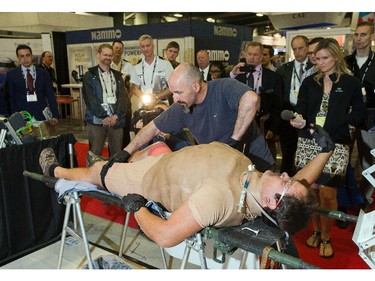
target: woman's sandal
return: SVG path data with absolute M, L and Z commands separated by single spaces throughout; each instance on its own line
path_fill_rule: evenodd
M 319 246 L 321 242 L 321 232 L 318 231 L 314 231 L 312 236 L 306 240 L 306 245 L 311 248 L 315 248 Z
M 320 245 L 320 248 L 319 255 L 324 258 L 330 258 L 334 256 L 334 253 L 332 247 L 331 240 L 329 239 L 322 239 L 322 241 Z

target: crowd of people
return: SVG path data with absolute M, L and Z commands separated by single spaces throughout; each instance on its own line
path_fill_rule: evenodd
M 153 38 L 146 34 L 139 37 L 139 46 L 142 57 L 134 67 L 124 56 L 124 44 L 120 41 L 100 45 L 97 52 L 98 64 L 84 73 L 82 94 L 86 105 L 85 120 L 88 132 L 89 150 L 99 156 L 107 138 L 111 158 L 84 170 L 68 170 L 59 166 L 50 150 L 40 156 L 44 174 L 69 179 L 84 179 L 121 195 L 132 194 L 129 205 L 139 207 L 131 209 L 144 232 L 158 243 L 165 246 L 174 245 L 207 225 L 225 226 L 238 224 L 247 214 L 221 214 L 225 208 L 233 210 L 237 195 L 232 193 L 234 200 L 228 200 L 226 193 L 234 187 L 231 177 L 242 178 L 248 164 L 254 164 L 259 172 L 252 180 L 256 187 L 255 200 L 276 217 L 278 212 L 282 213 L 283 200 L 288 206 L 298 199 L 300 211 L 305 208 L 304 224 L 292 213 L 289 222 L 283 222 L 286 214 L 280 214 L 279 222 L 288 231 L 293 232 L 307 225 L 311 214 L 314 230 L 306 242 L 307 247 L 318 248 L 320 257 L 329 258 L 334 255 L 330 231 L 335 220 L 309 213 L 310 193 L 314 192 L 319 206 L 334 210 L 338 208 L 337 189 L 345 187 L 354 145 L 358 147 L 359 169 L 366 169 L 375 163 L 370 152 L 375 146 L 375 65 L 371 42 L 374 38 L 374 25 L 366 22 L 358 25 L 353 36 L 354 53 L 345 57 L 336 39 L 318 37 L 310 39 L 303 35 L 295 36 L 290 43 L 294 59 L 280 65 L 279 56 L 271 46 L 248 41 L 237 64 L 229 66 L 217 61 L 211 61 L 208 50 L 197 50 L 196 65 L 179 59 L 180 45 L 175 41 L 169 42 L 165 49 L 165 58 L 155 55 Z M 57 124 L 59 117 L 52 85 L 57 81 L 51 65 L 52 52 L 44 52 L 42 68 L 32 65 L 32 52 L 29 46 L 21 45 L 15 50 L 21 66 L 9 72 L 6 81 L 5 101 L 10 114 L 17 111 L 28 110 L 39 120 L 45 120 L 41 113 L 48 104 L 53 114 L 51 124 Z M 164 223 L 144 210 L 144 197 L 162 202 L 174 214 L 169 220 L 169 231 L 162 228 Z M 184 144 L 172 147 L 163 146 L 158 156 L 135 161 L 137 153 L 156 155 L 140 150 L 154 141 L 167 142 L 169 137 Z M 366 208 L 372 202 L 373 187 L 365 180 L 360 179 L 360 191 Z M 141 125 L 135 136 L 131 137 L 130 119 L 136 111 L 140 117 Z M 178 199 L 162 197 L 161 193 L 174 194 L 185 186 L 193 189 Z M 151 96 L 151 106 L 146 108 L 140 99 L 145 93 Z M 280 167 L 275 166 L 279 142 L 282 158 Z M 247 212 L 257 212 L 253 201 L 248 201 Z M 171 174 L 158 178 L 162 169 L 172 169 Z M 168 191 L 153 191 L 156 182 Z M 327 143 L 317 142 L 323 136 L 331 146 L 327 150 Z M 211 196 L 213 201 L 207 208 L 206 196 Z M 154 111 L 158 104 L 163 104 L 162 110 Z M 289 112 L 290 118 L 283 118 L 284 111 Z M 125 177 L 127 182 L 126 187 L 120 183 Z M 282 184 L 275 185 L 272 180 L 280 180 Z M 220 167 L 216 163 L 226 163 Z

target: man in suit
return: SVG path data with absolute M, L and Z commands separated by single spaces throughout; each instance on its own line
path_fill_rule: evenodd
M 58 91 L 58 87 L 55 69 L 52 66 L 53 60 L 53 56 L 51 52 L 49 51 L 44 51 L 41 55 L 41 57 L 40 64 L 36 66 L 45 69 L 50 75 L 52 82 L 54 90 L 56 93 Z
M 258 125 L 263 132 L 273 157 L 276 159 L 276 142 L 278 138 L 281 108 L 281 78 L 279 74 L 267 68 L 263 67 L 262 63 L 262 59 L 264 48 L 262 44 L 258 42 L 249 42 L 245 48 L 245 58 L 246 62 L 241 62 L 236 65 L 230 73 L 231 78 L 235 78 L 239 81 L 249 85 L 261 98 L 260 108 L 259 109 L 256 118 Z M 241 71 L 241 69 L 246 65 L 251 66 L 251 70 Z
M 276 67 L 274 66 L 272 62 L 274 55 L 274 48 L 270 45 L 263 44 L 263 51 L 262 62 L 262 66 L 265 68 L 267 68 L 273 71 L 276 71 Z
M 53 57 L 52 53 L 49 51 L 44 51 L 41 56 L 41 61 L 38 67 L 40 67 L 48 71 L 50 75 L 51 79 L 53 83 L 57 83 L 56 74 L 54 68 L 52 67 Z
M 59 114 L 55 95 L 53 90 L 52 81 L 49 74 L 46 70 L 34 66 L 32 61 L 33 59 L 32 51 L 30 47 L 26 45 L 19 45 L 16 50 L 17 57 L 21 64 L 21 66 L 9 71 L 6 78 L 6 87 L 10 108 L 9 114 L 22 111 L 27 111 L 38 121 L 42 121 L 46 120 L 43 110 L 48 106 L 52 114 L 52 119 L 48 121 L 50 125 L 54 125 L 58 123 Z
M 209 72 L 209 64 L 210 66 L 209 56 L 208 52 L 205 50 L 199 50 L 196 55 L 197 65 L 202 75 L 203 81 L 209 81 L 211 80 L 211 76 Z
M 290 62 L 284 64 L 275 71 L 280 74 L 282 78 L 283 85 L 281 110 L 289 110 L 294 112 L 297 101 L 299 88 L 302 82 L 302 77 L 304 72 L 311 68 L 314 65 L 309 61 L 308 56 L 309 41 L 307 37 L 302 35 L 297 35 L 291 40 L 291 45 L 295 59 Z M 280 142 L 282 154 L 282 159 L 280 172 L 287 172 L 292 175 L 296 172 L 294 163 L 294 159 L 297 146 L 297 142 L 298 138 L 297 133 L 297 129 L 291 126 L 289 121 L 281 120 L 280 123 Z

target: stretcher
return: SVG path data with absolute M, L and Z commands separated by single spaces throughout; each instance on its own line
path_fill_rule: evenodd
M 185 268 L 188 262 L 199 265 L 203 269 L 214 268 L 241 268 L 255 269 L 262 268 L 287 268 L 316 269 L 316 266 L 309 264 L 294 256 L 284 253 L 290 242 L 283 231 L 273 226 L 267 225 L 260 217 L 250 221 L 246 221 L 239 226 L 218 229 L 210 227 L 205 228 L 175 247 L 167 248 L 161 248 L 161 257 L 163 261 L 164 268 L 168 268 L 166 260 L 166 254 L 182 260 L 181 269 Z M 55 190 L 59 193 L 58 200 L 66 205 L 66 209 L 62 232 L 58 264 L 57 268 L 61 268 L 64 251 L 64 244 L 67 234 L 78 237 L 76 221 L 71 229 L 68 225 L 71 211 L 73 210 L 73 217 L 77 218 L 89 269 L 93 268 L 93 261 L 90 252 L 80 206 L 80 196 L 85 195 L 122 208 L 122 197 L 99 189 L 95 186 L 87 183 L 67 181 L 25 171 L 24 175 L 33 179 L 41 181 L 51 187 L 55 186 Z M 128 225 L 131 213 L 127 213 L 121 237 L 120 247 L 118 255 L 123 256 Z

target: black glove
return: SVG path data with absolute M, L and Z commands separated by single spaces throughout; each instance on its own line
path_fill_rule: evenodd
M 128 212 L 132 212 L 134 213 L 138 211 L 141 207 L 144 207 L 147 202 L 147 200 L 142 196 L 138 194 L 132 193 L 127 195 L 122 198 L 122 205 L 124 209 Z
M 131 156 L 132 155 L 128 152 L 124 150 L 121 150 L 111 157 L 110 157 L 108 162 L 112 162 L 111 167 L 113 163 L 126 163 L 129 159 Z
M 239 142 L 240 141 L 235 140 L 232 138 L 231 137 L 227 144 L 228 145 L 236 149 L 238 148 Z
M 314 131 L 312 135 L 312 136 L 317 144 L 322 148 L 321 152 L 327 152 L 331 151 L 335 149 L 335 145 L 332 140 L 328 133 L 320 126 L 319 125 L 315 125 L 314 127 Z
M 100 173 L 102 185 L 106 190 L 107 188 L 105 184 L 105 177 L 107 173 L 109 168 L 111 168 L 114 163 L 126 163 L 129 159 L 131 156 L 132 155 L 128 152 L 124 150 L 122 150 L 120 151 L 111 157 L 110 157 L 108 161 L 103 167 Z

